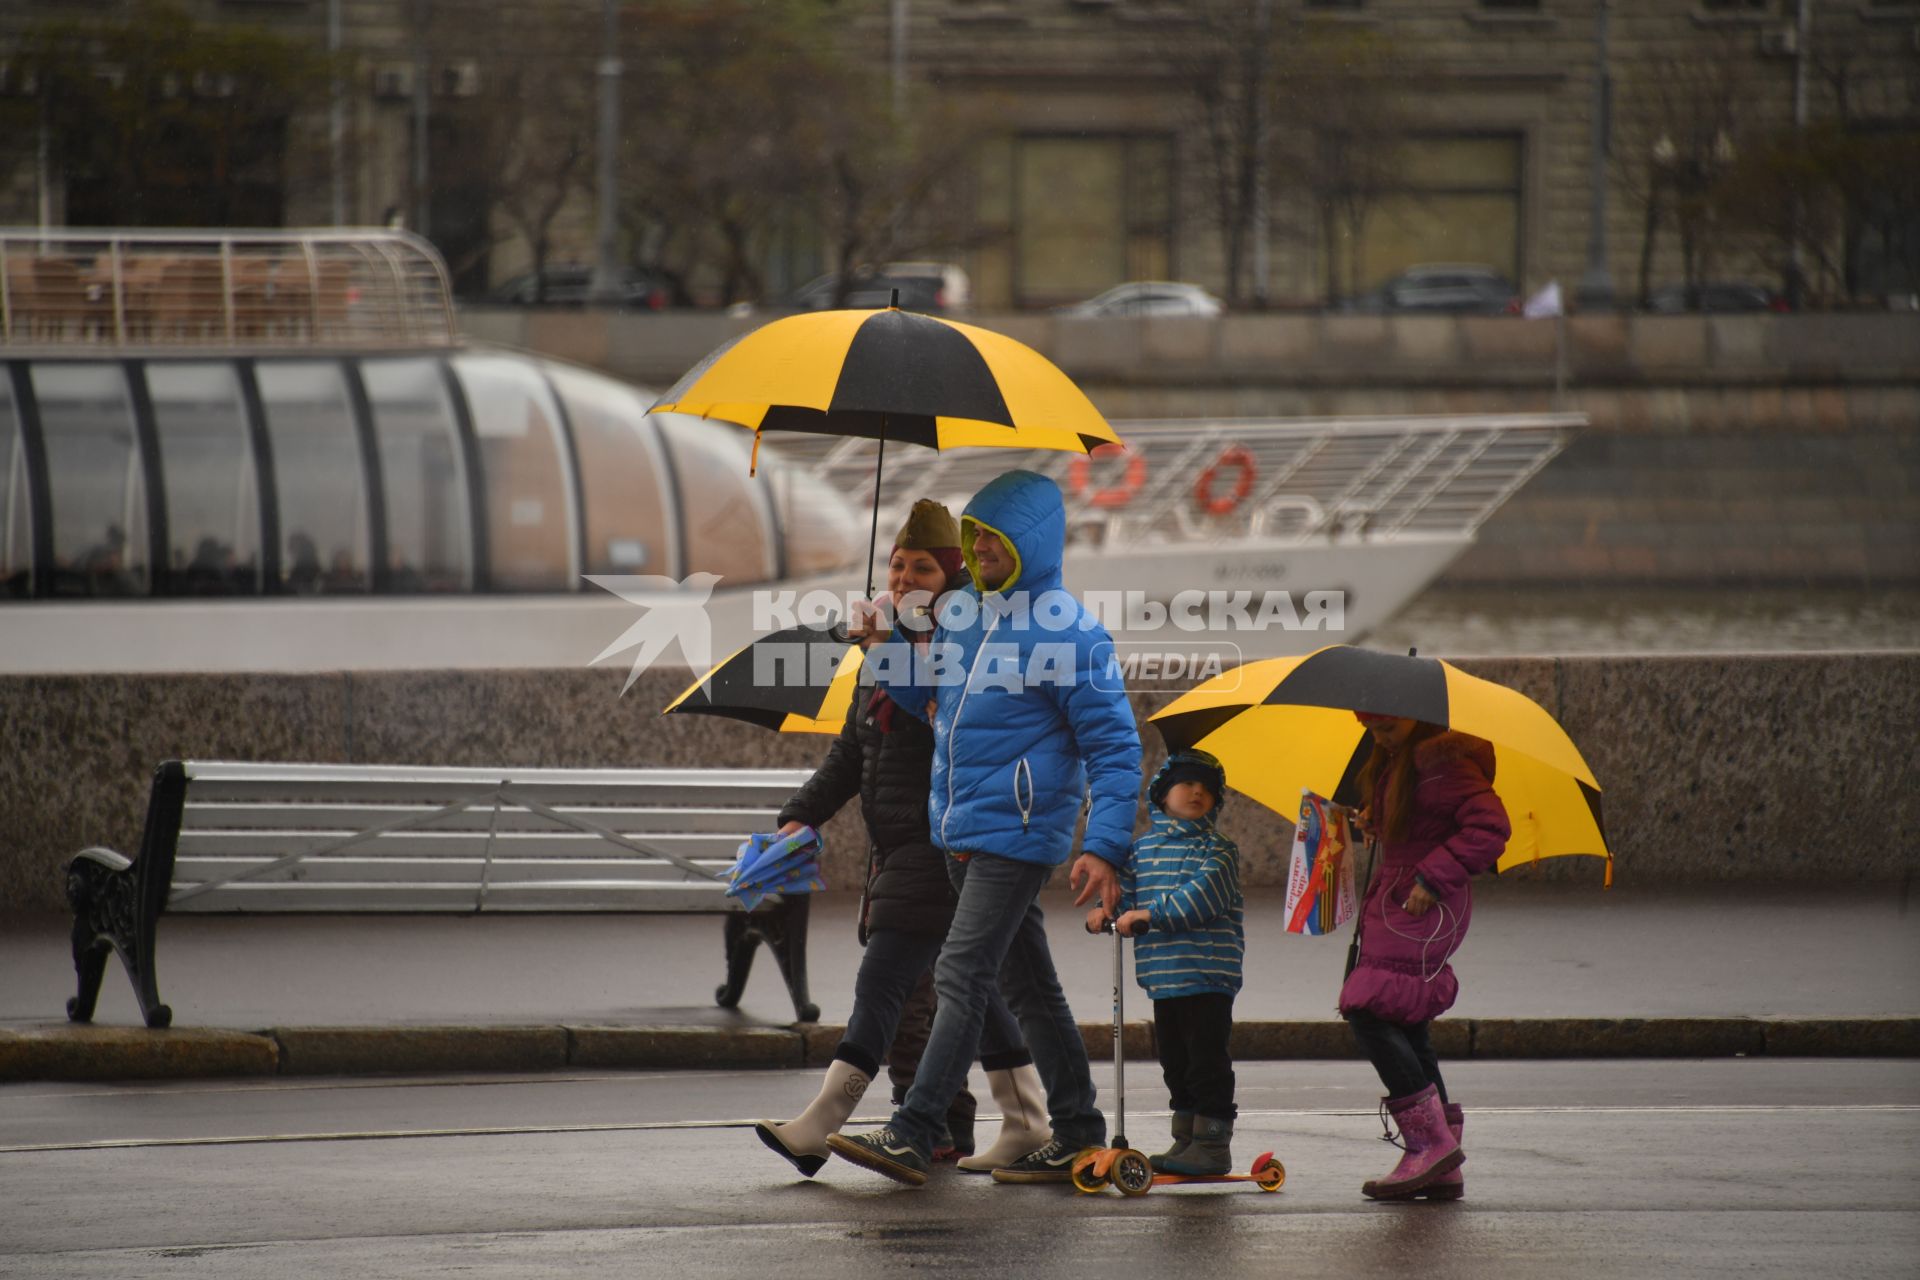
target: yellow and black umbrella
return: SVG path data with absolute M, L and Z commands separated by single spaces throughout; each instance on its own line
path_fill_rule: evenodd
M 862 649 L 850 643 L 844 628 L 829 624 L 798 626 L 771 633 L 748 644 L 698 679 L 663 709 L 662 714 L 707 714 L 744 721 L 778 732 L 839 733 L 843 727 L 862 669 Z
M 1170 751 L 1198 747 L 1221 759 L 1233 788 L 1288 818 L 1297 811 L 1303 789 L 1352 804 L 1354 782 L 1372 747 L 1354 711 L 1410 718 L 1457 730 L 1490 741 L 1496 754 L 1494 789 L 1507 808 L 1513 832 L 1498 870 L 1557 856 L 1590 855 L 1607 859 L 1606 881 L 1611 884 L 1612 856 L 1604 835 L 1599 784 L 1575 744 L 1546 710 L 1515 690 L 1470 675 L 1442 661 L 1334 645 L 1303 657 L 1258 661 L 1222 673 L 1187 692 L 1151 718 Z
M 691 414 L 748 426 L 758 432 L 779 430 L 879 440 L 869 567 L 876 549 L 881 470 L 888 441 L 903 441 L 940 449 L 975 446 L 1084 452 L 1119 441 L 1112 428 L 1073 381 L 1037 351 L 995 331 L 892 308 L 815 312 L 781 318 L 732 340 L 708 355 L 652 406 L 652 411 Z

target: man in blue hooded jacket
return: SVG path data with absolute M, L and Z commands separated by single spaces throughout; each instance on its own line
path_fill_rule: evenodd
M 1107 634 L 1061 585 L 1066 515 L 1058 486 L 1040 474 L 1014 470 L 978 492 L 961 517 L 961 544 L 974 585 L 947 597 L 926 652 L 901 639 L 876 646 L 866 655 L 878 681 L 899 706 L 931 720 L 936 737 L 929 813 L 932 831 L 960 897 L 934 973 L 939 1009 L 912 1088 L 886 1128 L 866 1135 L 833 1135 L 828 1144 L 842 1157 L 915 1186 L 925 1181 L 934 1137 L 978 1047 L 987 995 L 997 980 L 1021 1026 L 1047 1090 L 1053 1138 L 992 1175 L 1001 1182 L 1067 1182 L 1075 1153 L 1105 1143 L 1106 1133 L 1082 1037 L 1054 970 L 1036 894 L 1073 850 L 1075 829 L 1090 782 L 1091 798 L 1082 852 L 1069 877 L 1079 906 L 1097 897 L 1111 908 L 1119 903 L 1117 872 L 1129 860 L 1140 779 L 1141 745 Z

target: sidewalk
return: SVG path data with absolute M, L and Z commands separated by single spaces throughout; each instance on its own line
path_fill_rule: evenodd
M 814 904 L 808 966 L 820 1024 L 797 1028 L 773 958 L 763 950 L 738 1012 L 711 1003 L 725 966 L 717 916 L 165 917 L 157 961 L 161 996 L 175 1012 L 171 1031 L 145 1030 L 122 966 L 111 961 L 92 1028 L 65 1022 L 65 1001 L 74 990 L 66 917 L 0 916 L 0 1080 L 255 1074 L 796 1065 L 826 1060 L 848 1015 L 857 960 L 852 895 L 821 894 Z M 1639 1057 L 1762 1054 L 1920 1056 L 1920 911 L 1909 911 L 1898 886 L 1623 886 L 1497 880 L 1480 885 L 1473 929 L 1456 965 L 1463 995 L 1435 1032 L 1443 1054 L 1454 1057 Z M 1278 889 L 1249 895 L 1247 984 L 1236 1004 L 1236 1053 L 1249 1059 L 1350 1057 L 1348 1035 L 1333 1010 L 1347 939 L 1285 935 Z M 1097 1053 L 1106 1052 L 1111 1006 L 1111 941 L 1086 936 L 1064 893 L 1043 899 L 1063 986 Z M 1128 977 L 1129 1055 L 1150 1056 L 1150 1004 Z

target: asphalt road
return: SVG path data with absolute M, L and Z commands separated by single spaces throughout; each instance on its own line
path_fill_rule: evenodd
M 978 1275 L 1416 1275 L 1463 1278 L 1685 1275 L 1914 1275 L 1920 1252 L 1920 1062 L 1767 1059 L 1700 1062 L 1504 1062 L 1459 1064 L 1448 1079 L 1468 1111 L 1468 1198 L 1457 1206 L 1366 1203 L 1357 1184 L 1390 1168 L 1365 1067 L 1347 1063 L 1242 1063 L 1237 1159 L 1273 1148 L 1290 1173 L 1279 1194 L 1243 1186 L 1155 1190 L 1139 1200 L 1046 1187 L 1009 1187 L 946 1170 L 915 1191 L 836 1161 L 809 1183 L 761 1148 L 746 1126 L 755 1117 L 793 1112 L 812 1094 L 812 1072 L 746 1072 L 144 1085 L 17 1085 L 0 1088 L 0 1277 L 111 1278 L 760 1275 L 853 1279 L 922 1268 Z M 1157 1150 L 1165 1133 L 1164 1098 L 1148 1065 L 1130 1070 L 1134 1145 Z M 1097 1073 L 1109 1101 L 1111 1066 Z

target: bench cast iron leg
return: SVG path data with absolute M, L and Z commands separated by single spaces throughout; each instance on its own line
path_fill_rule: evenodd
M 809 998 L 806 958 L 811 894 L 794 894 L 786 897 L 765 923 L 767 941 L 780 967 L 791 997 L 798 1022 L 816 1022 L 819 1017 L 819 1008 Z
M 750 925 L 748 912 L 730 911 L 723 917 L 723 932 L 726 966 L 726 981 L 716 989 L 715 998 L 720 1008 L 736 1008 L 743 992 L 760 938 Z
M 716 1003 L 723 1008 L 736 1008 L 744 990 L 757 946 L 764 941 L 774 954 L 790 994 L 798 1022 L 817 1022 L 820 1008 L 810 1001 L 805 957 L 811 896 L 796 894 L 753 912 L 729 912 L 724 919 L 723 928 L 727 966 L 726 981 L 716 991 Z
M 147 1027 L 169 1027 L 172 1010 L 159 999 L 154 952 L 155 919 L 149 919 L 142 905 L 138 871 L 114 854 L 118 867 L 96 856 L 82 854 L 68 864 L 67 898 L 75 914 L 72 936 L 73 958 L 78 980 L 77 994 L 68 1003 L 68 1017 L 78 1023 L 92 1020 L 109 949 L 119 954 L 134 989 Z

